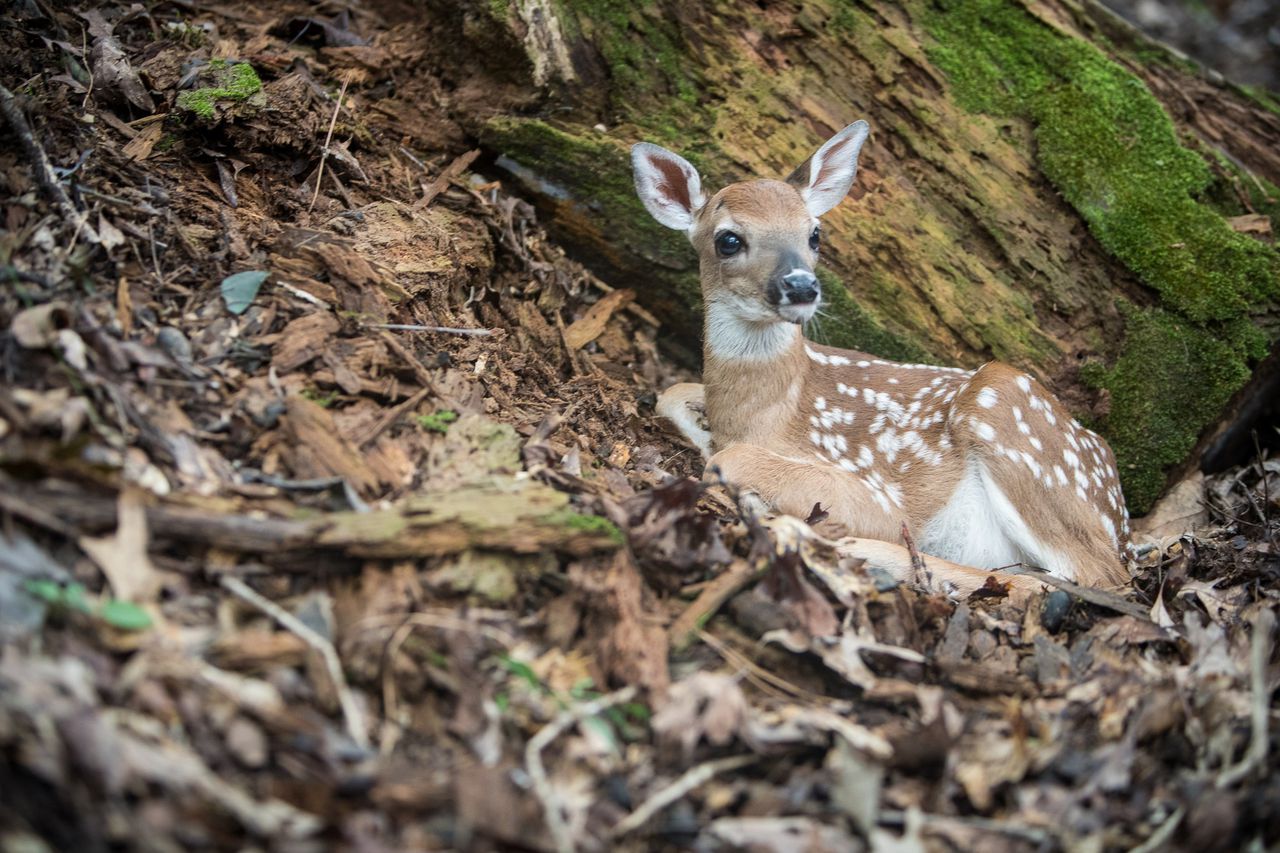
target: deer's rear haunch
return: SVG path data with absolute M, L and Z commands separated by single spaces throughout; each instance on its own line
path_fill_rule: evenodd
M 784 181 L 758 180 L 732 184 L 708 196 L 695 169 L 680 156 L 648 142 L 632 149 L 637 193 L 658 222 L 686 233 L 698 253 L 705 314 L 704 384 L 679 384 L 662 393 L 658 407 L 728 480 L 783 513 L 805 518 L 816 502 L 829 512 L 821 532 L 846 539 L 842 546 L 905 579 L 912 577 L 910 555 L 899 545 L 902 523 L 909 524 L 933 577 L 952 593 L 965 593 L 983 584 L 992 569 L 1024 563 L 1088 585 L 1115 585 L 1127 580 L 1128 519 L 1111 451 L 1103 439 L 1081 426 L 1037 380 L 1004 364 L 991 362 L 975 370 L 889 362 L 867 354 L 821 346 L 805 340 L 800 328 L 821 305 L 821 287 L 814 273 L 821 242 L 819 218 L 842 200 L 851 186 L 869 126 L 860 120 L 836 134 Z M 1004 576 L 1022 591 L 1037 586 L 1031 577 Z

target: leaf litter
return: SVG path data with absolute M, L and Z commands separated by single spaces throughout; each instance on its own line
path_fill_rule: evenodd
M 0 849 L 16 850 L 135 848 L 860 850 L 1260 849 L 1280 843 L 1275 690 L 1280 461 L 1266 457 L 1204 483 L 1210 528 L 1161 543 L 1121 595 L 1062 586 L 1017 609 L 997 583 L 964 603 L 892 580 L 848 558 L 799 519 L 758 518 L 725 487 L 698 483 L 699 459 L 654 417 L 655 392 L 687 374 L 660 353 L 661 330 L 629 289 L 612 287 L 563 254 L 528 204 L 488 175 L 494 152 L 475 151 L 472 129 L 494 106 L 449 93 L 433 49 L 431 7 L 406 20 L 375 5 L 328 18 L 296 3 L 272 9 L 233 3 L 206 10 L 102 4 L 81 14 L 31 3 L 3 13 L 26 48 L 2 61 L 31 138 L 0 147 L 3 263 L 0 430 Z M 54 164 L 55 191 L 29 140 Z

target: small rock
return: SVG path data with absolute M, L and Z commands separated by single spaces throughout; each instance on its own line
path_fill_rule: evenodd
M 225 734 L 227 747 L 232 756 L 244 767 L 252 769 L 260 768 L 265 765 L 268 754 L 268 747 L 265 735 L 259 726 L 242 716 L 237 716 L 228 726 Z
M 191 365 L 193 358 L 192 346 L 184 334 L 176 328 L 171 326 L 164 326 L 158 330 L 156 339 L 159 347 L 178 363 L 185 366 Z
M 1041 625 L 1050 633 L 1058 633 L 1071 607 L 1072 601 L 1071 596 L 1063 590 L 1055 590 L 1046 596 L 1041 618 Z
M 971 632 L 969 640 L 969 650 L 974 659 L 981 661 L 993 652 L 997 645 L 995 637 L 986 630 L 979 629 Z

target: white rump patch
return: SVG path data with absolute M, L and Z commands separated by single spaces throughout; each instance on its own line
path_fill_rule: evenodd
M 1062 553 L 1048 547 L 1031 531 L 1023 517 L 996 483 L 987 469 L 977 457 L 970 457 L 965 474 L 956 487 L 946 505 L 924 525 L 919 546 L 920 550 L 954 562 L 989 569 L 1023 563 L 1040 567 L 1059 577 L 1074 578 L 1074 567 Z

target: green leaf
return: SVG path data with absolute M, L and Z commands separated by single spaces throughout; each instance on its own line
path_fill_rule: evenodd
M 65 585 L 56 581 L 41 579 L 35 579 L 24 582 L 24 588 L 30 595 L 43 601 L 52 606 L 87 613 L 92 612 L 86 597 L 84 586 L 78 583 L 73 583 Z
M 608 720 L 599 716 L 586 717 L 582 722 L 583 727 L 591 729 L 597 733 L 603 740 L 607 742 L 611 749 L 616 752 L 620 750 L 620 741 L 613 727 Z
M 255 270 L 236 273 L 223 279 L 220 286 L 221 294 L 228 309 L 232 313 L 238 315 L 246 311 L 258 293 L 261 286 L 268 276 L 268 271 Z
M 536 690 L 540 691 L 544 688 L 540 680 L 531 668 L 526 664 L 507 655 L 500 655 L 498 659 L 501 665 L 514 676 L 523 680 Z
M 146 611 L 134 603 L 116 600 L 109 600 L 101 605 L 97 612 L 97 616 L 105 623 L 117 629 L 128 631 L 141 631 L 152 627 L 152 619 Z
M 61 603 L 64 597 L 63 587 L 59 583 L 49 580 L 27 580 L 22 586 L 28 594 L 49 604 L 56 604 Z

